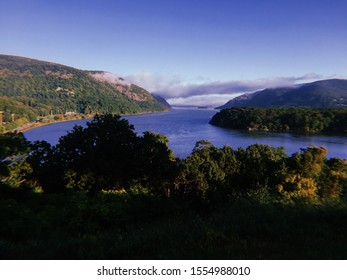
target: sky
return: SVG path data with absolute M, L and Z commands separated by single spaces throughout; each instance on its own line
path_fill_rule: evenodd
M 0 53 L 22 56 L 54 62 L 86 70 L 102 70 L 111 72 L 143 87 L 152 92 L 159 93 L 174 105 L 196 105 L 217 106 L 242 93 L 251 92 L 268 87 L 286 86 L 328 78 L 347 78 L 347 0 L 165 0 L 0 0 Z

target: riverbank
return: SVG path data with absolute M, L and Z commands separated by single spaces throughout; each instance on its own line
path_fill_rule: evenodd
M 79 120 L 84 119 L 88 119 L 93 117 L 93 115 L 79 115 L 64 117 L 62 119 L 62 115 L 52 115 L 54 116 L 46 117 L 39 121 L 32 122 L 8 131 L 6 132 L 18 132 L 23 133 L 35 128 L 36 128 L 53 124 L 71 121 Z
M 285 146 L 287 155 L 300 151 L 300 148 L 305 148 L 312 144 L 318 147 L 323 146 L 328 149 L 328 158 L 335 157 L 347 159 L 347 139 L 346 135 L 308 135 L 284 133 L 270 133 L 252 132 L 241 130 L 224 129 L 207 124 L 215 112 L 214 110 L 186 109 L 173 108 L 168 112 L 162 113 L 148 114 L 141 116 L 124 116 L 135 127 L 135 131 L 140 134 L 146 131 L 150 131 L 165 135 L 169 138 L 169 147 L 175 152 L 176 156 L 183 158 L 187 157 L 194 148 L 196 142 L 202 139 L 209 141 L 217 147 L 222 147 L 228 145 L 234 148 L 241 147 L 246 148 L 251 145 L 256 143 L 269 145 L 273 147 L 278 147 Z M 30 141 L 39 141 L 44 140 L 52 145 L 56 145 L 60 137 L 64 135 L 73 128 L 75 122 L 65 122 L 61 124 L 50 125 L 38 128 L 32 129 L 25 133 L 25 137 Z M 77 121 L 76 124 L 83 125 L 86 121 Z
M 92 114 L 84 115 L 80 114 L 79 114 L 72 115 L 66 116 L 60 115 L 55 115 L 47 117 L 44 120 L 32 122 L 8 131 L 6 132 L 15 132 L 22 133 L 27 132 L 33 129 L 49 125 L 60 123 L 85 119 L 86 120 L 91 119 L 97 114 Z M 151 114 L 168 112 L 171 110 L 169 109 L 166 110 L 158 112 L 145 112 L 130 114 L 119 114 L 122 116 L 135 116 Z

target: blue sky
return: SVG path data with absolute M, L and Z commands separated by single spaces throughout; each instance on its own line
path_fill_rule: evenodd
M 0 53 L 17 55 L 56 62 L 82 69 L 106 70 L 115 73 L 152 91 L 159 92 L 173 103 L 177 104 L 218 105 L 241 93 L 255 90 L 270 86 L 277 86 L 334 77 L 347 78 L 347 0 L 257 0 L 96 0 L 92 1 L 64 0 L 0 0 Z

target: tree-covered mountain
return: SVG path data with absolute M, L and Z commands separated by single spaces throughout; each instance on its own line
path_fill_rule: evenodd
M 110 73 L 101 71 L 85 71 L 62 65 L 23 57 L 4 55 L 0 55 L 0 111 L 3 111 L 3 121 L 8 122 L 21 119 L 21 123 L 37 120 L 37 116 L 58 115 L 73 113 L 88 115 L 98 113 L 109 113 L 128 114 L 157 111 L 162 111 L 167 109 L 159 102 L 146 90 Z
M 324 80 L 306 84 L 298 85 L 293 87 L 279 88 L 272 88 L 266 89 L 252 93 L 242 95 L 229 101 L 222 106 L 218 107 L 218 109 L 225 109 L 235 107 L 294 107 L 298 106 L 311 107 L 336 107 L 347 106 L 347 80 L 339 79 L 331 79 L 329 80 Z

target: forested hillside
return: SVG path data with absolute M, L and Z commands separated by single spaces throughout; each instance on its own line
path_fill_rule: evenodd
M 238 108 L 224 109 L 214 115 L 210 121 L 210 124 L 224 128 L 237 129 L 260 130 L 267 131 L 288 132 L 311 133 L 347 133 L 347 109 L 300 108 Z
M 115 77 L 115 75 L 101 71 L 85 71 L 58 64 L 21 57 L 5 55 L 0 55 L 0 111 L 4 112 L 3 120 L 8 129 L 18 126 L 30 121 L 36 121 L 39 116 L 44 117 L 50 115 L 61 116 L 65 114 L 71 115 L 74 114 L 93 115 L 96 113 L 108 113 L 129 114 L 147 112 L 162 111 L 167 108 L 158 102 L 151 94 L 142 88 L 124 81 L 122 78 Z
M 235 107 L 315 107 L 347 107 L 347 80 L 341 79 L 332 79 L 330 80 L 324 80 L 311 83 L 282 88 L 270 88 L 259 91 L 253 93 L 245 94 L 228 101 L 225 105 L 218 107 L 218 109 L 223 109 Z

